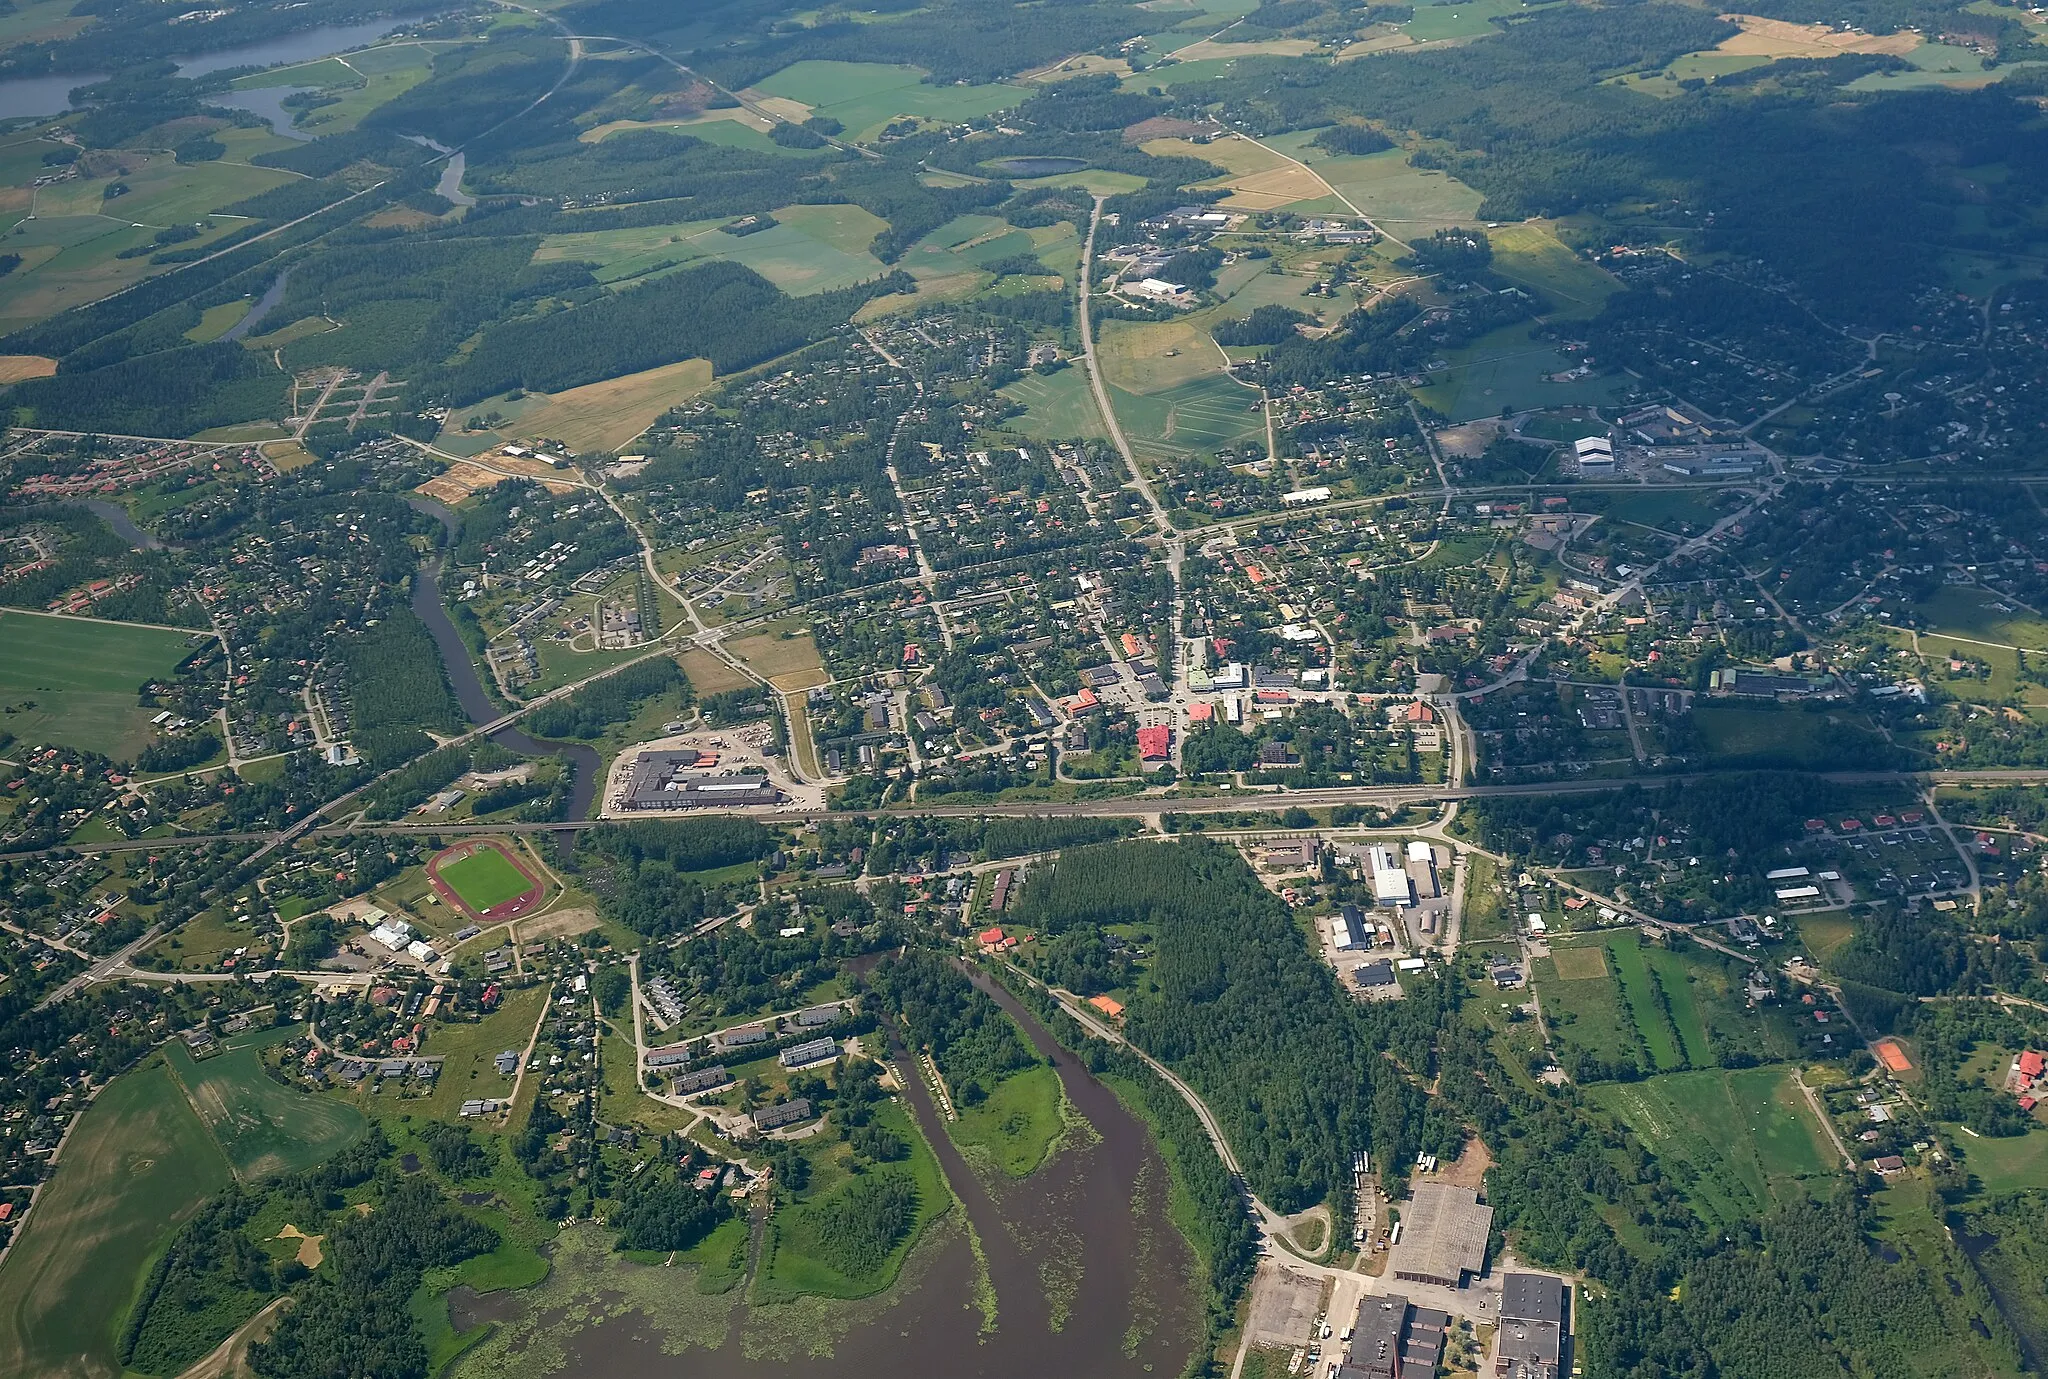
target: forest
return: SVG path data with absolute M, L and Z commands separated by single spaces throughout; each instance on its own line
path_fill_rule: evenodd
M 978 1106 L 1005 1078 L 1040 1064 L 1019 1027 L 992 998 L 974 986 L 965 974 L 947 959 L 922 949 L 912 949 L 875 967 L 870 980 L 878 1001 L 907 1031 L 910 1042 L 929 1051 L 945 1077 L 955 1100 L 964 1107 Z
M 660 820 L 590 829 L 581 833 L 577 862 L 608 916 L 651 938 L 686 931 L 707 916 L 729 912 L 734 897 L 724 886 L 707 887 L 691 874 L 764 858 L 775 850 L 774 834 L 753 819 L 712 817 L 686 820 Z
M 424 624 L 404 605 L 388 607 L 382 619 L 345 639 L 339 648 L 351 706 L 352 738 L 360 755 L 373 770 L 383 771 L 430 749 L 426 730 L 457 734 L 466 726 L 449 685 L 436 647 Z
M 646 702 L 680 688 L 687 692 L 688 683 L 674 658 L 663 655 L 641 661 L 583 687 L 571 695 L 536 708 L 526 718 L 526 728 L 541 737 L 592 739 L 602 736 L 609 727 L 630 722 Z

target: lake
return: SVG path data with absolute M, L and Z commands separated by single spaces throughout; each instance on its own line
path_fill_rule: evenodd
M 947 1134 L 918 1070 L 901 1048 L 891 1050 L 907 1101 L 959 1201 L 912 1254 L 896 1289 L 876 1299 L 849 1303 L 810 1299 L 758 1307 L 739 1300 L 744 1287 L 714 1298 L 696 1293 L 693 1272 L 634 1265 L 605 1254 L 600 1231 L 577 1228 L 556 1249 L 554 1278 L 526 1296 L 531 1314 L 515 1321 L 492 1309 L 502 1330 L 481 1342 L 453 1371 L 457 1379 L 561 1375 L 568 1379 L 607 1379 L 624 1373 L 660 1379 L 895 1379 L 904 1375 L 942 1375 L 949 1379 L 1124 1379 L 1163 1379 L 1181 1373 L 1203 1327 L 1191 1253 L 1167 1216 L 1168 1172 L 1146 1129 L 1005 991 L 987 986 L 1056 1067 L 1071 1104 L 1094 1131 L 1075 1134 L 1032 1176 L 1019 1182 L 971 1170 Z M 976 1305 L 977 1246 L 997 1303 L 993 1331 Z M 464 1322 L 482 1316 L 476 1298 L 464 1297 L 458 1309 Z
M 248 111 L 267 121 L 275 134 L 297 141 L 309 142 L 315 137 L 313 132 L 296 127 L 293 122 L 297 112 L 282 105 L 286 98 L 315 88 L 299 86 L 278 86 L 230 91 L 208 98 L 209 103 Z
M 272 39 L 208 53 L 174 58 L 181 76 L 193 78 L 235 67 L 266 67 L 310 61 L 364 46 L 413 21 L 415 15 L 350 25 L 322 25 Z M 0 119 L 56 115 L 73 108 L 69 92 L 108 79 L 99 74 L 73 74 L 0 80 Z M 307 137 L 289 133 L 289 119 L 274 122 L 277 129 L 289 137 Z M 237 99 L 221 101 L 248 110 L 239 97 L 258 93 L 236 93 Z

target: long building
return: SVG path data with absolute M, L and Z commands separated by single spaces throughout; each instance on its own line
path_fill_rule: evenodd
M 1415 1306 L 1403 1294 L 1379 1296 L 1367 1295 L 1359 1304 L 1343 1366 L 1338 1371 L 1339 1379 L 1433 1379 L 1441 1359 L 1451 1318 L 1443 1311 Z
M 1483 1273 L 1493 1209 L 1479 1201 L 1474 1190 L 1439 1182 L 1418 1183 L 1403 1214 L 1403 1236 L 1391 1264 L 1396 1279 L 1455 1288 L 1463 1286 L 1467 1276 Z
M 695 750 L 642 752 L 636 760 L 633 782 L 623 803 L 626 809 L 663 811 L 779 804 L 783 797 L 764 773 L 709 774 L 694 770 L 700 755 Z

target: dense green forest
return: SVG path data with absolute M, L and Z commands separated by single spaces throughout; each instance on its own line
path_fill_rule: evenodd
M 581 833 L 578 861 L 608 916 L 645 935 L 660 936 L 685 931 L 710 914 L 727 913 L 731 898 L 720 888 L 708 888 L 691 874 L 764 858 L 776 850 L 774 834 L 753 819 L 713 817 L 684 820 L 660 820 L 591 829 Z
M 930 1052 L 946 1080 L 957 1103 L 968 1108 L 981 1104 L 1003 1079 L 1040 1063 L 1021 1030 L 991 997 L 974 987 L 966 975 L 948 960 L 925 950 L 911 950 L 876 967 L 870 980 L 881 1007 L 906 1028 L 908 1041 Z
M 340 649 L 352 713 L 352 740 L 365 762 L 378 771 L 400 764 L 430 747 L 427 730 L 455 734 L 466 726 L 449 685 L 437 649 L 424 624 L 406 606 L 391 606 L 380 621 L 347 639 Z
M 1130 844 L 1074 849 L 1032 879 L 1010 916 L 1016 925 L 1054 935 L 1113 924 L 1138 924 L 1157 936 L 1146 981 L 1126 1005 L 1126 1032 L 1133 1041 L 1188 1080 L 1215 1112 L 1255 1191 L 1281 1211 L 1294 1211 L 1349 1190 L 1351 1153 L 1368 1145 L 1380 1162 L 1405 1163 L 1419 1150 L 1455 1154 L 1460 1134 L 1381 1053 L 1361 1008 L 1338 991 L 1334 974 L 1311 953 L 1280 899 L 1260 885 L 1235 850 L 1196 839 L 1166 845 Z
M 573 694 L 535 709 L 526 719 L 526 728 L 542 737 L 595 739 L 613 725 L 628 723 L 645 704 L 659 696 L 681 689 L 687 691 L 688 683 L 674 658 L 664 655 L 639 662 L 580 689 Z

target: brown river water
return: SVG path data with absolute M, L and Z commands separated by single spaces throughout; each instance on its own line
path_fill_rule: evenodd
M 728 1304 L 722 1322 L 701 1317 L 706 1298 L 689 1299 L 692 1275 L 675 1275 L 676 1308 L 701 1314 L 688 1340 L 659 1316 L 665 1279 L 650 1290 L 645 1274 L 594 1305 L 572 1305 L 527 1334 L 535 1339 L 483 1368 L 497 1371 L 525 1350 L 531 1373 L 595 1379 L 626 1375 L 702 1379 L 953 1379 L 1109 1379 L 1180 1375 L 1201 1333 L 1200 1299 L 1189 1249 L 1167 1217 L 1167 1170 L 1147 1130 L 1005 991 L 984 983 L 1053 1062 L 1072 1106 L 1086 1121 L 1035 1174 L 1021 1181 L 975 1174 L 952 1143 L 918 1072 L 900 1048 L 894 1057 L 909 1103 L 978 1239 L 997 1304 L 992 1331 L 976 1301 L 979 1266 L 956 1207 L 913 1254 L 895 1294 L 864 1303 Z M 526 1306 L 514 1295 L 464 1296 L 451 1300 L 457 1326 L 511 1322 Z

